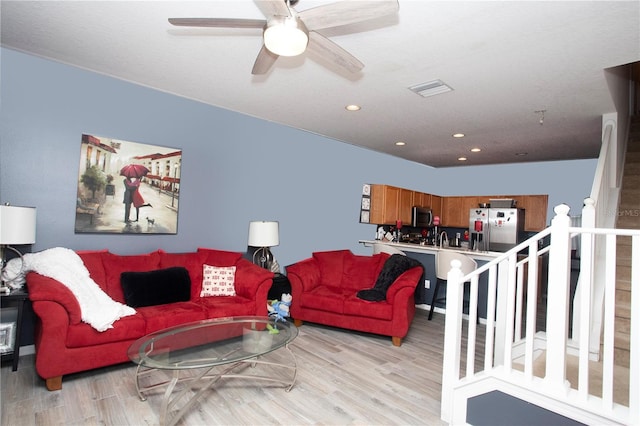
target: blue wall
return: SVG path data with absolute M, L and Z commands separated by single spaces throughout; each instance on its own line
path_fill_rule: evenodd
M 383 183 L 441 195 L 507 194 L 550 194 L 550 221 L 552 207 L 565 201 L 576 214 L 590 190 L 596 161 L 590 160 L 437 169 L 360 148 L 320 136 L 185 99 L 76 68 L 2 48 L 1 56 L 0 202 L 38 207 L 36 251 L 56 246 L 83 249 L 107 248 L 119 254 L 139 253 L 162 248 L 168 251 L 188 251 L 200 246 L 245 252 L 248 224 L 251 220 L 279 220 L 281 244 L 272 251 L 282 267 L 307 257 L 314 251 L 347 248 L 358 254 L 367 254 L 371 251 L 360 246 L 356 241 L 375 237 L 375 226 L 357 223 L 362 183 Z M 75 205 L 81 137 L 82 133 L 183 149 L 178 235 L 103 235 L 74 233 Z

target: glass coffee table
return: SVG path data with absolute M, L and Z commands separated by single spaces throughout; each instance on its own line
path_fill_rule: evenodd
M 289 322 L 277 321 L 268 317 L 225 317 L 189 323 L 154 332 L 135 341 L 128 350 L 128 356 L 136 365 L 136 389 L 141 400 L 146 400 L 145 392 L 166 387 L 161 406 L 160 425 L 174 425 L 206 391 L 222 378 L 238 378 L 281 383 L 288 392 L 295 383 L 297 371 L 296 359 L 288 346 L 298 334 L 298 329 Z M 265 355 L 284 347 L 288 353 L 288 362 L 275 362 L 262 359 Z M 152 382 L 152 378 L 159 369 L 170 375 L 162 374 L 163 380 Z M 181 400 L 186 402 L 173 414 Z

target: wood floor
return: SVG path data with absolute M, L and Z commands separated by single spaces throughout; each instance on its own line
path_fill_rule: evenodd
M 309 324 L 299 327 L 299 335 L 291 346 L 298 362 L 298 373 L 295 387 L 288 393 L 281 387 L 230 379 L 222 380 L 196 404 L 177 425 L 441 425 L 440 414 L 441 375 L 444 334 L 444 315 L 436 313 L 432 321 L 427 320 L 428 311 L 418 310 L 408 335 L 400 348 L 392 346 L 390 338 Z M 135 369 L 132 363 L 64 376 L 62 391 L 49 392 L 35 372 L 33 356 L 21 357 L 18 372 L 12 372 L 9 364 L 1 368 L 1 425 L 157 425 L 162 392 L 152 393 L 144 403 L 138 399 L 133 379 Z

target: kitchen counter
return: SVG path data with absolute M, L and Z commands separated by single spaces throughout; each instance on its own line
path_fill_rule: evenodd
M 373 240 L 360 240 L 358 241 L 366 247 L 372 247 L 374 243 L 379 243 L 394 247 L 402 251 L 409 252 L 429 254 L 436 254 L 441 250 L 453 251 L 465 254 L 476 260 L 490 261 L 498 257 L 503 254 L 502 252 L 484 251 L 476 251 L 463 248 L 447 247 L 440 248 L 439 246 L 427 245 L 422 245 L 414 243 L 402 243 L 388 242 Z

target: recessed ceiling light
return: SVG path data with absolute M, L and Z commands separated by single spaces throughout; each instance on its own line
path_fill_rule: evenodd
M 406 143 L 402 141 L 399 141 L 395 142 L 395 145 L 398 146 L 405 146 L 406 144 Z
M 460 157 L 459 156 L 458 161 L 467 161 L 467 158 L 465 157 Z
M 517 153 L 514 155 L 519 156 L 525 156 L 529 154 L 526 152 L 519 152 L 521 153 Z
M 478 147 L 470 149 L 471 152 L 481 152 L 481 148 L 476 148 Z
M 452 135 L 454 138 L 462 138 L 466 135 L 463 133 L 456 133 Z
M 358 111 L 362 108 L 359 105 L 352 104 L 345 106 L 345 108 L 348 111 Z

